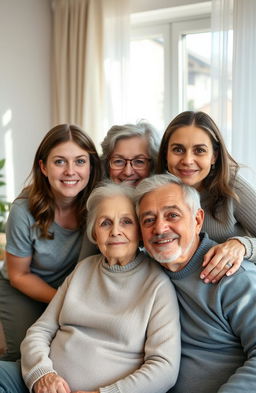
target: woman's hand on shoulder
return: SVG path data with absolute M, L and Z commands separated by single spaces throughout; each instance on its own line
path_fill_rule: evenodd
M 54 373 L 48 373 L 42 377 L 35 383 L 33 387 L 33 391 L 36 393 L 71 393 L 71 391 L 68 384 L 63 378 L 58 375 Z
M 205 283 L 216 283 L 225 275 L 229 276 L 235 273 L 239 268 L 244 258 L 245 252 L 245 247 L 239 240 L 235 239 L 230 239 L 225 242 L 217 245 L 213 247 L 206 253 L 204 257 L 203 264 L 204 270 L 200 273 L 200 278 L 204 280 Z

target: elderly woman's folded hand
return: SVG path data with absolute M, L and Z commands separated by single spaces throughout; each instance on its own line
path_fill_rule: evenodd
M 42 377 L 34 384 L 34 388 L 33 389 L 35 393 L 71 393 L 71 391 L 68 384 L 63 378 L 58 375 L 54 373 L 48 373 Z

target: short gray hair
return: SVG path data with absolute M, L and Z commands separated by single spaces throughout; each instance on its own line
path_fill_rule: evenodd
M 196 214 L 197 210 L 201 208 L 200 201 L 200 196 L 195 188 L 185 184 L 177 177 L 171 174 L 167 173 L 168 174 L 164 174 L 154 175 L 148 178 L 143 179 L 136 188 L 135 194 L 136 212 L 139 218 L 139 204 L 142 199 L 146 194 L 156 190 L 165 185 L 170 184 L 175 184 L 180 186 L 183 192 L 184 197 L 185 201 L 191 209 L 192 214 Z
M 109 180 L 101 182 L 91 193 L 87 201 L 86 207 L 87 209 L 87 234 L 88 238 L 92 243 L 96 244 L 94 237 L 94 230 L 95 222 L 97 217 L 98 207 L 104 199 L 109 198 L 116 196 L 122 196 L 126 197 L 134 204 L 135 202 L 134 197 L 135 192 L 134 188 L 124 184 L 118 184 L 114 183 Z
M 149 155 L 151 159 L 151 173 L 155 172 L 157 162 L 157 158 L 160 144 L 160 136 L 158 132 L 154 127 L 154 126 L 144 120 L 140 120 L 137 124 L 133 124 L 115 125 L 110 128 L 107 134 L 101 144 L 102 150 L 102 156 L 101 156 L 103 171 L 105 171 L 105 176 L 109 178 L 109 159 L 114 149 L 117 142 L 122 139 L 126 139 L 131 138 L 137 136 L 141 137 L 145 137 L 148 142 L 149 148 Z

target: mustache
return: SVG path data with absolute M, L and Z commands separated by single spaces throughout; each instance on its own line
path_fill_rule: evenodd
M 153 243 L 154 243 L 158 242 L 162 240 L 171 240 L 178 239 L 180 236 L 177 234 L 169 232 L 161 234 L 157 235 L 154 235 L 150 240 L 151 245 Z

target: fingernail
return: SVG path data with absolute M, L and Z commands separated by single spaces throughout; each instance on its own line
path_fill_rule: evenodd
M 226 276 L 229 276 L 233 273 L 229 271 L 228 271 L 226 274 Z
M 205 277 L 204 273 L 203 275 L 202 273 L 200 276 L 201 279 L 204 279 Z
M 207 284 L 210 282 L 209 279 L 205 279 L 204 282 Z

